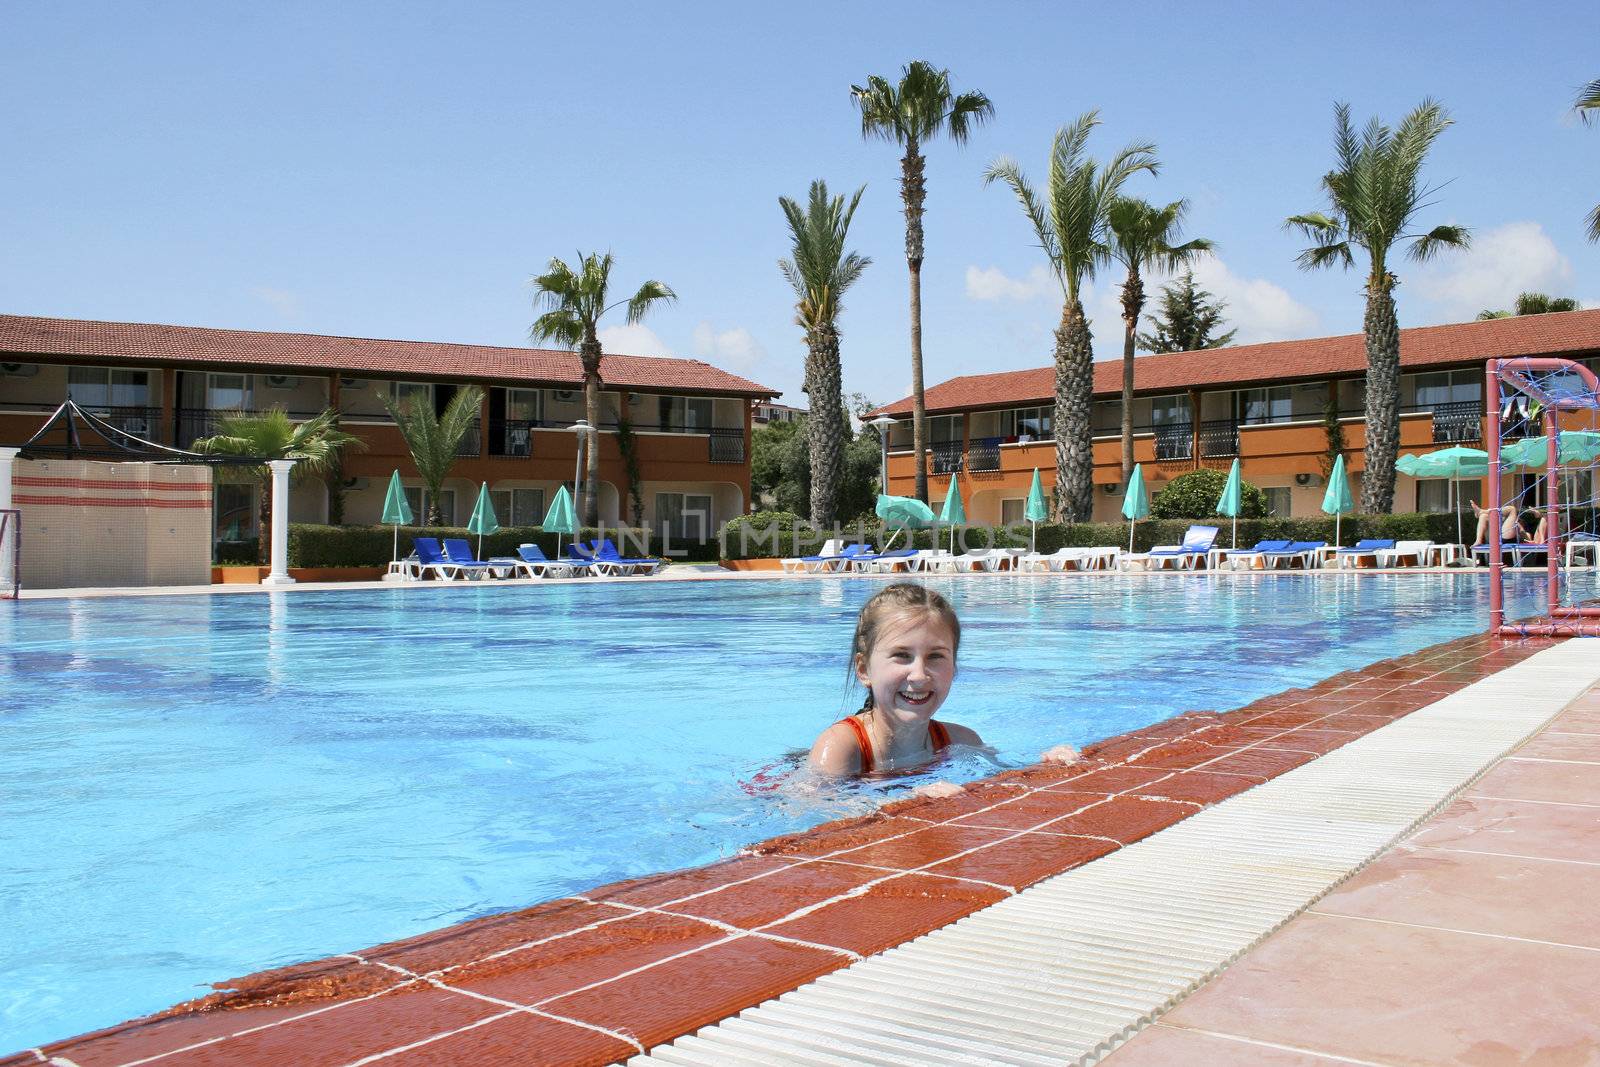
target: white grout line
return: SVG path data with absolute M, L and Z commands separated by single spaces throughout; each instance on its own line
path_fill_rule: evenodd
M 1539 763 L 1584 766 L 1600 766 L 1600 761 L 1566 759 L 1515 755 L 1506 757 L 1506 762 L 1533 763 Z
M 1408 844 L 1418 850 L 1476 855 L 1529 861 L 1580 865 L 1600 867 L 1600 861 L 1596 861 L 1534 855 L 1462 848 L 1443 845 L 1430 845 L 1414 839 Z
M 846 957 L 855 962 L 863 958 L 859 954 L 848 949 L 762 932 L 758 929 L 745 928 L 707 917 L 649 907 L 617 903 L 611 906 L 627 908 L 639 914 L 657 915 L 686 920 L 709 926 L 723 933 L 741 936 L 749 936 L 784 943 Z
M 1564 801 L 1542 800 L 1527 798 L 1515 798 L 1477 792 L 1470 789 L 1464 793 L 1464 799 L 1477 799 L 1518 804 L 1534 804 L 1561 807 L 1592 808 L 1600 808 L 1600 804 L 1592 804 L 1574 801 Z
M 784 1050 L 826 1041 L 830 1049 L 871 1049 L 872 1062 L 886 1064 L 1095 1062 L 1224 967 L 1436 813 L 1491 765 L 1548 722 L 1600 676 L 1592 645 L 1571 641 L 1552 647 L 1095 862 L 1049 879 L 932 933 L 804 985 L 634 1061 L 712 1064 L 782 1059 Z M 1054 1028 L 1041 1029 L 1029 1003 L 1047 1009 Z
M 395 1047 L 350 1062 L 343 1067 L 359 1067 L 419 1048 L 452 1037 L 479 1027 L 500 1021 L 518 1014 L 516 1010 L 508 1010 L 497 1014 L 491 1015 L 449 1031 L 433 1034 L 409 1044 Z
M 1195 1027 L 1175 1025 L 1157 1022 L 1151 1028 L 1171 1031 L 1196 1033 L 1240 1044 L 1273 1049 L 1318 1057 L 1332 1062 L 1350 1064 L 1360 1067 L 1394 1067 L 1394 1065 L 1377 1061 L 1354 1058 L 1305 1046 L 1295 1046 L 1261 1040 L 1223 1032 Z
M 1306 910 L 1311 914 L 1326 918 L 1341 919 L 1388 926 L 1448 933 L 1477 938 L 1525 943 L 1583 952 L 1600 953 L 1600 947 L 1575 944 L 1494 932 L 1467 929 L 1435 924 L 1409 922 L 1323 910 L 1314 906 Z

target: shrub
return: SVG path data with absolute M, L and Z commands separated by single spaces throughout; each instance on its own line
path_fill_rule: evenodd
M 1151 517 L 1156 519 L 1201 518 L 1218 515 L 1217 506 L 1227 481 L 1228 473 L 1209 469 L 1199 469 L 1180 475 L 1173 479 L 1151 501 Z M 1266 517 L 1267 509 L 1265 494 L 1257 487 L 1247 482 L 1242 482 L 1240 519 Z
M 245 541 L 219 541 L 214 544 L 214 564 L 219 565 L 260 565 L 262 561 L 260 557 L 260 541 L 254 539 Z

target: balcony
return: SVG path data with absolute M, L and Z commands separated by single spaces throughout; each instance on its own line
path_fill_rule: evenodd
M 745 461 L 745 451 L 744 432 L 742 428 L 711 428 L 709 440 L 709 459 L 710 463 L 741 464 Z
M 534 454 L 532 429 L 539 424 L 534 420 L 518 420 L 492 419 L 489 423 L 489 455 L 493 457 L 518 458 L 529 458 Z
M 178 408 L 175 412 L 176 425 L 174 443 L 178 448 L 191 449 L 195 441 L 219 433 L 223 420 L 241 416 L 257 416 L 267 414 L 265 410 L 227 410 Z M 290 420 L 297 423 L 313 418 L 321 412 L 287 412 Z
M 475 419 L 458 443 L 455 454 L 457 458 L 477 458 L 482 455 L 481 426 L 480 421 Z
M 1229 458 L 1239 456 L 1239 433 L 1240 423 L 1236 420 L 1203 421 L 1200 425 L 1200 452 L 1202 458 Z
M 1483 404 L 1477 401 L 1432 404 L 1432 441 L 1438 444 L 1461 444 L 1481 441 L 1482 434 Z
M 1192 424 L 1185 422 L 1154 427 L 1155 460 L 1162 461 L 1189 460 L 1193 458 L 1193 431 Z
M 972 471 L 998 471 L 1001 465 L 1000 461 L 1001 451 L 1000 446 L 1003 438 L 997 437 L 975 438 L 970 441 L 967 456 L 967 470 Z
M 929 451 L 930 473 L 934 475 L 950 474 L 961 471 L 964 466 L 964 451 L 962 441 L 934 443 Z

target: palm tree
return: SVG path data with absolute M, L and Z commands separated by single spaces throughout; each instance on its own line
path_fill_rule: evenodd
M 910 279 L 910 315 L 913 409 L 913 445 L 916 455 L 915 495 L 926 503 L 928 498 L 925 447 L 925 399 L 923 375 L 920 280 L 924 253 L 923 215 L 925 195 L 924 160 L 920 145 L 944 133 L 958 145 L 965 143 L 972 128 L 993 117 L 993 106 L 984 94 L 977 92 L 953 94 L 948 70 L 940 70 L 920 59 L 903 67 L 898 86 L 879 76 L 870 76 L 864 86 L 852 85 L 852 96 L 861 114 L 863 137 L 876 137 L 905 146 L 901 162 L 901 193 L 906 221 L 905 247 Z
M 1580 90 L 1574 102 L 1574 107 L 1587 124 L 1595 114 L 1600 114 L 1600 80 L 1595 80 Z M 1586 235 L 1591 242 L 1600 242 L 1600 203 L 1585 217 Z
M 865 187 L 859 188 L 846 206 L 843 195 L 830 198 L 824 180 L 812 182 L 806 207 L 786 197 L 778 198 L 791 232 L 793 259 L 779 259 L 779 267 L 796 294 L 796 323 L 804 329 L 807 348 L 804 378 L 810 411 L 806 419 L 811 465 L 811 522 L 827 527 L 837 520 L 837 500 L 844 472 L 844 454 L 848 433 L 842 394 L 838 317 L 842 310 L 841 298 L 871 261 L 858 253 L 844 251 L 849 226 Z
M 1108 217 L 1111 239 L 1111 257 L 1126 267 L 1127 275 L 1122 287 L 1121 300 L 1124 327 L 1121 439 L 1121 481 L 1125 486 L 1131 478 L 1134 464 L 1133 447 L 1133 414 L 1134 364 L 1138 325 L 1146 297 L 1141 274 L 1145 268 L 1173 272 L 1189 264 L 1200 254 L 1214 250 L 1214 243 L 1204 237 L 1177 244 L 1183 217 L 1187 210 L 1187 201 L 1181 200 L 1159 207 L 1137 198 L 1118 197 L 1111 206 Z
M 310 477 L 321 477 L 336 469 L 343 449 L 364 447 L 360 439 L 338 429 L 338 412 L 328 409 L 301 423 L 295 424 L 281 407 L 259 413 L 234 413 L 221 416 L 215 434 L 195 441 L 192 447 L 202 453 L 244 456 L 267 460 L 293 460 L 292 478 L 297 481 Z M 263 465 L 223 469 L 237 478 L 241 474 L 257 486 L 260 558 L 268 559 L 272 501 L 270 468 Z
M 584 383 L 586 420 L 597 430 L 600 424 L 600 407 L 602 346 L 598 338 L 598 320 L 617 307 L 625 307 L 625 321 L 629 324 L 639 323 L 656 303 L 675 301 L 676 293 L 660 281 L 646 280 L 630 298 L 608 304 L 609 278 L 614 258 L 609 254 L 579 254 L 576 269 L 558 258 L 552 258 L 545 272 L 533 279 L 536 306 L 547 308 L 533 323 L 529 333 L 535 342 L 552 341 L 577 351 L 581 361 Z M 588 453 L 584 481 L 577 504 L 584 525 L 598 526 L 599 449 L 591 446 Z
M 1100 120 L 1093 109 L 1059 131 L 1053 140 L 1048 182 L 1042 201 L 1014 161 L 1002 157 L 985 171 L 985 182 L 1005 181 L 1016 193 L 1065 296 L 1061 320 L 1055 332 L 1055 401 L 1053 421 L 1057 460 L 1055 507 L 1061 521 L 1089 521 L 1093 503 L 1092 374 L 1092 341 L 1082 303 L 1082 287 L 1109 258 L 1109 214 L 1123 184 L 1137 172 L 1156 173 L 1159 167 L 1152 144 L 1129 144 L 1103 167 L 1084 155 L 1087 137 Z
M 1522 292 L 1515 300 L 1514 311 L 1498 310 L 1483 310 L 1476 317 L 1476 322 L 1508 317 L 1567 312 L 1581 309 L 1579 302 L 1571 297 L 1552 297 L 1538 292 Z
M 472 428 L 479 414 L 482 400 L 482 389 L 472 384 L 460 388 L 448 403 L 442 416 L 437 415 L 430 404 L 407 399 L 397 403 L 384 393 L 382 397 L 384 404 L 406 443 L 414 464 L 427 490 L 428 510 L 423 519 L 425 525 L 434 526 L 443 524 L 439 504 L 444 481 L 458 456 L 460 442 Z
M 1409 255 L 1423 263 L 1445 248 L 1468 248 L 1470 232 L 1462 226 L 1442 225 L 1422 234 L 1407 233 L 1415 214 L 1431 204 L 1436 188 L 1421 185 L 1419 173 L 1433 142 L 1452 122 L 1442 105 L 1427 98 L 1393 130 L 1374 117 L 1358 135 L 1351 124 L 1349 104 L 1335 104 L 1335 148 L 1338 166 L 1321 180 L 1333 213 L 1313 212 L 1290 217 L 1285 224 L 1304 233 L 1314 244 L 1297 257 L 1301 269 L 1354 265 L 1353 245 L 1364 249 L 1369 259 L 1364 327 L 1367 358 L 1365 471 L 1362 481 L 1362 509 L 1372 514 L 1392 511 L 1399 435 L 1399 330 L 1393 295 L 1398 280 L 1389 268 L 1389 256 L 1399 242 L 1411 240 Z

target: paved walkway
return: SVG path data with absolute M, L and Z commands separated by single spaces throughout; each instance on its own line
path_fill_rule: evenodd
M 1113 1067 L 1243 1065 L 1321 1067 L 1339 1064 L 1565 1067 L 1600 1063 L 1600 771 L 1600 687 L 1595 687 L 1485 774 L 1436 818 L 1285 927 L 1103 1061 Z

